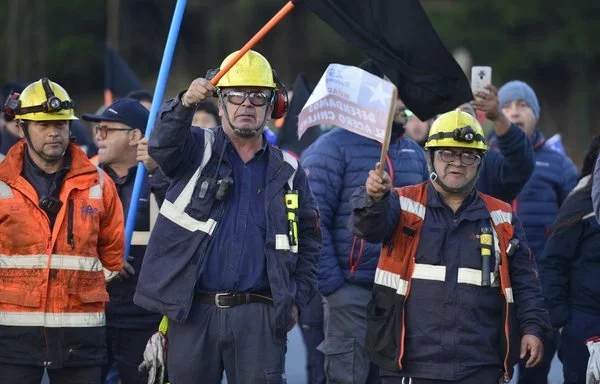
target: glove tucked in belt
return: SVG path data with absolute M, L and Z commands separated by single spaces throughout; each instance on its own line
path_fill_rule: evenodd
M 220 308 L 228 308 L 234 306 L 245 304 L 254 303 L 273 304 L 273 299 L 269 293 L 262 294 L 260 293 L 218 293 L 214 294 L 199 294 L 195 295 L 195 300 L 202 303 L 213 304 Z

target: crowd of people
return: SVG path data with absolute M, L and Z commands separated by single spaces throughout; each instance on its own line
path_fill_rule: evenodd
M 38 384 L 46 371 L 51 383 L 221 383 L 224 372 L 229 383 L 285 383 L 286 334 L 299 323 L 307 349 L 307 383 L 491 384 L 511 380 L 518 365 L 518 383 L 546 383 L 555 352 L 563 364 L 564 383 L 600 382 L 600 308 L 600 285 L 595 277 L 600 267 L 600 137 L 592 138 L 581 172 L 566 155 L 547 144 L 538 122 L 542 111 L 536 93 L 527 83 L 516 80 L 475 94 L 472 101 L 427 121 L 420 121 L 398 98 L 385 163 L 380 163 L 381 143 L 340 128 L 326 129 L 303 151 L 277 143 L 277 127 L 298 117 L 287 113 L 290 96 L 267 59 L 257 51 L 249 51 L 214 85 L 209 78 L 197 78 L 183 91 L 162 103 L 149 139 L 145 138 L 153 95 L 139 90 L 79 119 L 67 90 L 47 77 L 26 85 L 9 84 L 4 88 L 0 135 L 0 329 L 0 383 Z M 130 251 L 126 256 L 125 227 L 139 162 L 147 169 L 140 191 Z M 370 59 L 359 67 L 383 79 L 386 74 Z M 235 51 L 221 62 L 222 68 L 233 58 Z

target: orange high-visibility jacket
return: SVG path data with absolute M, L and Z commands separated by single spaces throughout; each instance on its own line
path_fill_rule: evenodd
M 13 146 L 0 166 L 0 326 L 61 328 L 68 327 L 100 327 L 105 325 L 104 304 L 108 299 L 103 268 L 116 272 L 122 268 L 124 251 L 124 223 L 122 207 L 113 181 L 88 161 L 84 153 L 72 143 L 68 146 L 72 160 L 71 166 L 65 176 L 59 197 L 62 204 L 52 232 L 47 214 L 39 206 L 39 198 L 34 188 L 21 175 L 27 145 L 23 139 Z

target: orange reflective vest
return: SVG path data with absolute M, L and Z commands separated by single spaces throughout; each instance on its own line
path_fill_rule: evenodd
M 69 146 L 72 160 L 70 169 L 66 173 L 59 197 L 62 204 L 52 231 L 46 212 L 39 207 L 39 198 L 34 188 L 21 175 L 27 143 L 23 140 L 13 146 L 0 166 L 0 326 L 59 327 L 96 327 L 105 325 L 104 304 L 108 297 L 103 269 L 115 272 L 122 268 L 124 249 L 124 222 L 122 208 L 113 181 L 88 161 L 84 153 L 72 142 Z
M 401 210 L 401 217 L 391 241 L 383 246 L 376 271 L 372 299 L 367 308 L 392 308 L 392 314 L 386 319 L 393 319 L 394 324 L 383 324 L 384 319 L 376 316 L 368 319 L 366 353 L 369 359 L 385 369 L 394 371 L 402 368 L 402 360 L 404 353 L 405 323 L 404 305 L 411 291 L 411 279 L 415 276 L 427 276 L 435 280 L 436 266 L 415 263 L 415 259 L 426 211 L 428 181 L 419 185 L 397 188 Z M 512 365 L 519 352 L 513 339 L 511 322 L 514 303 L 509 271 L 509 263 L 506 251 L 509 241 L 514 237 L 514 229 L 512 225 L 512 210 L 510 205 L 480 192 L 480 194 L 490 214 L 492 225 L 496 256 L 500 261 L 498 272 L 502 293 L 505 300 L 502 348 L 504 356 L 505 377 L 509 380 L 513 370 Z M 481 270 L 466 268 L 459 268 L 457 281 L 470 284 L 481 284 Z M 395 327 L 399 327 L 399 332 L 395 331 Z

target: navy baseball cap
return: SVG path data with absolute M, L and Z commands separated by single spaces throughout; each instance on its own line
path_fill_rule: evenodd
M 136 128 L 145 133 L 146 128 L 149 116 L 149 111 L 137 100 L 129 98 L 124 98 L 116 101 L 110 105 L 100 114 L 84 114 L 81 116 L 83 120 L 94 122 L 105 121 L 120 122 L 132 128 Z

